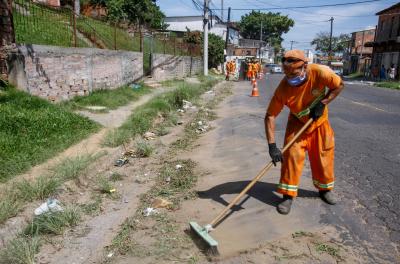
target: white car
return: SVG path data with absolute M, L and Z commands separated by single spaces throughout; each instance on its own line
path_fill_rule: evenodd
M 267 64 L 268 71 L 271 73 L 282 73 L 282 69 L 280 65 L 276 64 L 269 64 L 268 66 Z

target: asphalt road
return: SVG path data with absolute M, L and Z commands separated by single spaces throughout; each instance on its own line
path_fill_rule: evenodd
M 329 207 L 327 215 L 321 216 L 324 222 L 335 225 L 339 229 L 349 230 L 347 242 L 370 246 L 365 248 L 365 254 L 369 255 L 372 263 L 379 263 L 383 260 L 392 263 L 400 263 L 399 251 L 400 239 L 400 100 L 400 91 L 355 84 L 347 84 L 343 92 L 330 104 L 330 121 L 335 133 L 336 146 L 335 157 L 335 172 L 336 176 L 335 189 L 341 200 L 340 204 Z M 266 75 L 266 79 L 259 81 L 260 96 L 257 102 L 259 108 L 265 108 L 283 75 L 279 74 Z M 286 124 L 288 111 L 284 110 L 280 115 L 277 121 L 277 141 L 282 145 L 283 135 Z

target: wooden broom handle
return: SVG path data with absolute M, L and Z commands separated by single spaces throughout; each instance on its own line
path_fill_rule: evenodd
M 211 221 L 210 225 L 213 227 L 224 216 L 229 209 L 234 206 L 243 195 L 247 193 L 249 189 L 253 187 L 255 183 L 259 181 L 269 169 L 273 166 L 273 162 L 271 160 L 258 174 L 235 198 L 224 210 Z M 308 127 L 313 121 L 314 120 L 310 118 L 304 125 L 300 130 L 284 147 L 282 151 L 283 154 L 298 138 Z

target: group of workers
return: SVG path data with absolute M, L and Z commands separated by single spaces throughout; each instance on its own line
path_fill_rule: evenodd
M 227 61 L 225 68 L 226 67 L 225 71 L 226 73 L 226 80 L 228 80 L 229 82 L 230 76 L 235 75 L 236 71 L 236 64 L 235 60 L 229 60 L 231 61 Z
M 255 78 L 259 78 L 260 75 L 262 70 L 262 67 L 259 61 L 253 58 L 254 59 L 248 59 L 246 60 L 244 65 L 245 77 L 246 80 L 251 80 Z

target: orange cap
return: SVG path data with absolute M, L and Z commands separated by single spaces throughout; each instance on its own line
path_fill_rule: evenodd
M 299 60 L 298 62 L 295 62 L 288 64 L 283 63 L 284 72 L 287 73 L 291 73 L 296 69 L 300 68 L 301 67 L 306 63 L 308 62 L 308 60 L 305 56 L 304 52 L 302 50 L 298 50 L 294 49 L 296 50 L 290 50 L 286 52 L 285 53 L 283 57 L 285 59 L 290 59 L 288 58 Z

